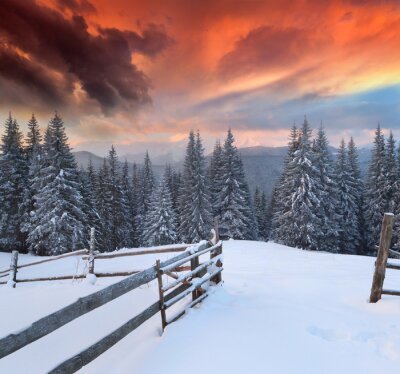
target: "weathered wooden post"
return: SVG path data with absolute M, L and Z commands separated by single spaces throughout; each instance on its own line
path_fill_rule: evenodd
M 90 233 L 89 255 L 88 259 L 89 269 L 89 274 L 94 274 L 94 268 L 95 254 L 94 256 L 95 248 L 95 229 L 96 228 L 92 227 Z
M 219 231 L 219 223 L 218 218 L 215 218 L 214 222 L 215 238 L 217 244 L 220 240 Z M 221 254 L 222 254 L 222 242 L 220 247 L 219 247 L 214 251 L 210 252 L 210 257 L 211 259 Z M 220 273 L 215 276 L 210 280 L 217 284 L 221 282 L 222 280 L 222 273 Z M 222 265 L 223 265 L 221 260 L 218 260 L 216 264 L 217 267 L 222 267 Z
M 191 271 L 195 270 L 199 265 L 199 257 L 194 257 L 196 258 L 191 259 Z M 192 291 L 192 299 L 193 301 L 197 299 L 200 295 L 198 290 L 196 289 Z
M 10 267 L 9 278 L 9 283 L 14 289 L 16 286 L 17 279 L 18 259 L 18 251 L 14 250 L 15 251 L 12 251 Z
M 162 273 L 160 267 L 160 260 L 157 260 L 156 263 L 157 276 L 159 292 L 159 307 L 161 315 L 162 328 L 162 332 L 164 332 L 165 328 L 167 325 L 166 317 L 166 313 L 164 307 L 164 293 L 163 288 Z
M 379 247 L 375 264 L 375 270 L 372 285 L 370 297 L 370 303 L 375 303 L 381 299 L 383 285 L 385 274 L 386 267 L 392 235 L 392 231 L 394 216 L 392 213 L 385 213 L 383 219 L 380 237 Z

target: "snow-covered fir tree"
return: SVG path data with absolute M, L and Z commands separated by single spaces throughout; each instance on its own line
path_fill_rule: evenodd
M 375 246 L 378 244 L 381 224 L 383 215 L 387 206 L 385 196 L 383 192 L 385 188 L 385 163 L 386 159 L 385 148 L 385 139 L 379 124 L 375 132 L 374 145 L 372 152 L 372 156 L 369 164 L 368 175 L 365 189 L 364 200 L 365 236 L 367 249 L 371 254 L 376 252 Z
M 261 240 L 267 240 L 267 230 L 266 226 L 267 212 L 265 193 L 260 191 L 259 187 L 257 184 L 254 194 L 253 203 L 255 216 L 257 224 L 258 238 Z
M 237 239 L 254 239 L 256 235 L 254 232 L 256 228 L 254 214 L 250 205 L 250 199 L 248 186 L 244 178 L 243 164 L 242 164 L 239 153 L 234 143 L 234 137 L 231 130 L 229 130 L 224 144 L 223 151 L 223 172 L 222 179 L 224 182 L 218 198 L 221 205 L 221 211 L 219 223 L 220 229 L 220 236 L 224 239 L 232 238 Z
M 196 137 L 192 130 L 189 135 L 189 139 L 187 147 L 182 178 L 182 185 L 180 193 L 180 218 L 179 235 L 182 240 L 189 243 L 197 242 L 208 238 L 212 227 L 212 211 L 209 199 L 210 196 L 206 178 L 206 172 L 204 152 L 199 132 Z
M 272 194 L 271 203 L 272 214 L 271 223 L 271 238 L 278 242 L 293 246 L 295 245 L 292 233 L 293 228 L 292 201 L 295 185 L 295 175 L 292 170 L 294 166 L 293 161 L 296 153 L 299 148 L 300 141 L 299 143 L 300 134 L 295 124 L 291 127 L 289 138 L 287 154 L 284 161 L 283 171 L 275 186 Z
M 111 251 L 113 247 L 111 241 L 111 235 L 112 203 L 110 183 L 110 177 L 108 161 L 104 158 L 103 163 L 98 172 L 96 180 L 96 192 L 95 196 L 96 204 L 95 204 L 97 212 L 100 218 L 100 228 L 99 226 L 100 234 L 97 240 L 99 247 L 99 251 Z
M 24 250 L 25 235 L 21 230 L 22 221 L 20 211 L 23 202 L 27 179 L 28 169 L 22 146 L 22 134 L 16 121 L 10 114 L 5 123 L 5 131 L 2 137 L 0 164 L 0 251 Z
M 171 194 L 172 205 L 175 215 L 175 226 L 179 228 L 179 219 L 180 213 L 179 206 L 180 208 L 179 201 L 180 196 L 181 178 L 181 174 L 174 170 L 170 164 L 168 164 L 165 169 L 164 175 L 165 181 L 166 179 L 167 186 Z
M 122 169 L 121 183 L 122 197 L 122 206 L 125 230 L 125 234 L 122 243 L 123 246 L 129 248 L 134 247 L 135 241 L 135 227 L 136 223 L 135 210 L 135 205 L 131 180 L 129 173 L 129 166 L 127 160 L 125 160 Z
M 210 162 L 208 170 L 208 176 L 210 183 L 210 200 L 212 205 L 213 213 L 213 217 L 220 217 L 221 213 L 221 203 L 219 199 L 223 186 L 223 150 L 221 144 L 217 139 Z
M 90 236 L 90 229 L 93 227 L 95 230 L 95 239 L 97 242 L 101 234 L 101 226 L 100 217 L 97 211 L 96 204 L 96 195 L 97 177 L 93 165 L 92 160 L 90 157 L 87 170 L 81 169 L 79 174 L 80 182 L 80 192 L 82 196 L 82 208 L 88 220 L 84 223 L 86 227 L 84 231 L 85 242 L 89 244 Z M 95 248 L 100 248 L 97 244 Z
M 158 186 L 153 190 L 151 202 L 149 209 L 146 216 L 146 222 L 142 237 L 142 243 L 147 246 L 162 245 L 175 243 L 177 239 L 177 232 L 175 212 L 173 208 L 171 192 L 170 192 L 167 181 L 167 173 L 165 173 Z
M 315 154 L 312 149 L 311 144 L 311 135 L 312 131 L 306 119 L 305 119 L 299 135 L 299 141 L 298 148 L 294 153 L 293 159 L 288 166 L 288 174 L 287 176 L 289 184 L 287 189 L 288 193 L 289 209 L 283 213 L 284 215 L 282 222 L 279 239 L 285 244 L 305 249 L 317 250 L 322 229 L 318 215 L 320 207 L 320 203 L 317 192 L 323 188 L 320 183 L 319 172 L 315 165 Z
M 79 190 L 79 178 L 77 166 L 68 144 L 63 123 L 60 117 L 56 114 L 50 121 L 45 138 L 43 161 L 44 165 L 43 172 L 43 184 L 35 196 L 35 209 L 31 217 L 31 225 L 32 229 L 28 234 L 27 241 L 32 252 L 42 255 L 56 255 L 76 250 L 84 246 L 84 234 L 86 217 L 82 209 L 82 197 Z
M 319 209 L 315 213 L 319 220 L 317 224 L 321 230 L 316 230 L 315 234 L 320 236 L 315 238 L 317 242 L 316 248 L 319 250 L 333 252 L 339 252 L 339 222 L 341 218 L 337 209 L 338 204 L 337 197 L 337 191 L 333 165 L 328 146 L 328 141 L 325 132 L 321 124 L 313 144 L 314 160 L 314 165 L 317 170 L 318 183 L 321 188 L 315 190 L 315 195 L 320 203 Z
M 361 241 L 359 218 L 359 200 L 358 181 L 355 177 L 350 164 L 348 152 L 344 140 L 342 139 L 335 164 L 335 178 L 337 189 L 337 209 L 340 216 L 340 220 L 338 220 L 339 245 L 340 253 L 357 254 Z
M 112 146 L 108 156 L 109 174 L 109 193 L 110 201 L 109 206 L 111 207 L 110 226 L 110 232 L 111 250 L 115 250 L 131 244 L 130 235 L 132 230 L 130 224 L 129 218 L 129 204 L 128 197 L 123 194 L 123 184 L 121 170 L 121 166 L 114 146 Z
M 146 217 L 148 211 L 150 207 L 152 194 L 155 183 L 155 178 L 153 173 L 152 164 L 148 152 L 146 152 L 144 160 L 144 164 L 140 171 L 140 186 L 139 199 L 138 210 L 136 218 L 136 224 L 138 228 L 140 234 L 144 232 L 145 227 Z
M 351 137 L 347 147 L 347 152 L 349 168 L 349 172 L 351 176 L 351 178 L 355 184 L 355 189 L 357 205 L 357 211 L 358 223 L 359 227 L 358 229 L 360 237 L 360 242 L 356 252 L 359 254 L 367 254 L 365 249 L 364 230 L 364 209 L 363 211 L 364 203 L 364 184 L 362 179 L 359 159 L 358 154 L 358 150 L 355 144 L 353 137 Z
M 26 235 L 33 229 L 30 224 L 31 222 L 31 212 L 33 212 L 35 208 L 35 196 L 40 189 L 42 181 L 41 174 L 43 150 L 42 147 L 42 136 L 40 132 L 39 125 L 33 113 L 32 116 L 28 123 L 28 131 L 25 142 L 25 151 L 28 173 L 23 197 L 23 201 L 20 207 L 19 212 L 21 219 L 21 229 Z
M 139 220 L 140 220 L 139 216 L 140 210 L 141 192 L 140 175 L 140 171 L 136 163 L 133 164 L 131 185 L 132 191 L 131 190 L 132 200 L 132 208 L 133 230 L 133 246 L 137 248 L 140 244 L 140 224 Z

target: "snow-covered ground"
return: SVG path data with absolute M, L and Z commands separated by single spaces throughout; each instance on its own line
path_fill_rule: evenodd
M 308 252 L 269 243 L 238 241 L 224 242 L 224 286 L 216 288 L 213 294 L 179 321 L 167 327 L 164 335 L 160 337 L 160 315 L 155 316 L 81 371 L 83 373 L 132 373 L 142 374 L 159 373 L 265 373 L 398 373 L 400 365 L 400 297 L 386 296 L 376 304 L 369 304 L 368 300 L 375 258 Z M 47 336 L 0 361 L 0 372 L 17 373 L 43 373 L 108 333 L 158 299 L 156 283 L 152 282 L 76 320 Z M 93 286 L 77 281 L 33 284 L 18 284 L 16 290 L 0 286 L 0 337 L 21 328 L 38 318 L 71 302 L 78 297 L 117 281 L 101 279 Z M 157 257 L 166 258 L 173 254 L 127 257 L 112 261 L 108 259 L 99 271 L 145 268 L 153 263 Z M 400 271 L 387 270 L 385 288 L 400 289 Z M 45 269 L 69 272 L 77 268 L 76 259 L 70 259 L 62 266 L 49 263 Z M 0 270 L 9 265 L 9 255 L 0 254 Z

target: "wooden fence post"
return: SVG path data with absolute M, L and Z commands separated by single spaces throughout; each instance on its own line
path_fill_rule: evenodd
M 162 273 L 160 269 L 161 268 L 160 264 L 160 260 L 157 260 L 156 263 L 157 277 L 158 281 L 159 293 L 159 304 L 161 316 L 162 328 L 162 332 L 164 332 L 165 328 L 167 325 L 166 317 L 166 313 L 164 307 L 164 293 L 162 289 L 163 287 L 162 277 Z
M 375 264 L 375 270 L 372 285 L 370 297 L 370 303 L 375 303 L 381 299 L 383 285 L 385 274 L 386 267 L 392 235 L 392 231 L 394 216 L 392 213 L 385 213 L 383 219 L 380 237 L 380 242 L 379 247 Z
M 18 260 L 18 251 L 14 250 L 13 252 L 12 250 L 9 277 L 9 281 L 13 282 L 12 283 L 12 287 L 15 288 L 16 286 L 17 278 L 17 274 L 18 264 L 17 266 Z
M 218 218 L 215 218 L 214 222 L 215 238 L 217 244 L 220 240 L 219 229 L 219 223 Z M 211 259 L 221 254 L 222 254 L 222 243 L 221 246 L 214 251 L 214 253 L 210 251 L 210 257 Z M 217 284 L 221 282 L 222 280 L 222 273 L 219 273 L 214 277 L 210 280 Z M 216 265 L 218 266 L 216 267 L 222 267 L 222 265 L 223 265 L 221 260 L 218 260 Z
M 191 259 L 191 271 L 195 270 L 199 265 L 199 257 L 194 257 L 196 258 Z M 193 301 L 197 299 L 200 295 L 198 290 L 196 289 L 192 291 L 192 299 Z
M 89 274 L 94 274 L 94 264 L 95 258 L 94 254 L 95 250 L 95 229 L 96 228 L 92 227 L 90 233 L 90 240 L 89 255 L 88 259 L 89 269 Z

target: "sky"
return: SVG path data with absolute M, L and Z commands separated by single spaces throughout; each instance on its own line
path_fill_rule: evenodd
M 228 128 L 232 128 L 239 146 L 281 146 L 286 144 L 289 129 L 293 123 L 301 125 L 305 115 L 315 129 L 322 123 L 333 146 L 337 145 L 342 137 L 354 136 L 360 146 L 370 143 L 378 122 L 386 132 L 392 129 L 400 138 L 400 0 L 283 0 L 277 1 L 237 0 L 0 0 L 0 121 L 4 122 L 10 111 L 24 129 L 33 111 L 44 129 L 55 110 L 63 117 L 72 146 L 77 150 L 88 150 L 103 156 L 113 143 L 121 154 L 140 153 L 147 149 L 154 154 L 183 152 L 189 130 L 200 130 L 207 149 L 211 149 L 215 139 L 223 137 Z

